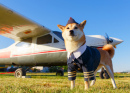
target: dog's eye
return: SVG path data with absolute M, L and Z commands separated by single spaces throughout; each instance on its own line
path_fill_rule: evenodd
M 73 28 L 76 29 L 78 29 L 78 27 Z
M 69 27 L 66 28 L 69 29 Z

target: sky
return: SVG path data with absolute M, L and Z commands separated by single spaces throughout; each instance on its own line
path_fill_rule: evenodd
M 123 43 L 119 44 L 115 50 L 115 55 L 113 59 L 113 64 L 114 72 L 130 71 L 130 59 L 129 61 L 130 53 L 130 47 L 129 49 L 130 43 L 130 0 L 0 0 L 0 4 L 1 4 L 13 10 L 27 18 L 48 28 L 55 31 L 60 31 L 58 27 L 57 28 L 57 24 L 66 25 L 66 24 L 70 17 L 74 18 L 78 23 L 83 22 L 81 21 L 87 20 L 86 27 L 85 25 L 84 31 L 86 35 L 101 35 L 105 36 L 105 32 L 106 33 L 110 36 L 108 37 L 113 37 L 118 38 L 124 41 Z M 6 38 L 2 36 L 0 36 L 0 49 L 7 47 L 14 43 L 14 41 L 8 38 Z

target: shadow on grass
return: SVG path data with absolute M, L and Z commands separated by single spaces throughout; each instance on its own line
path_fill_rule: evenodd
M 39 76 L 44 77 L 68 77 L 68 75 L 61 76 L 51 75 L 26 75 L 28 76 L 37 77 L 41 77 Z M 114 76 L 115 78 L 119 78 L 130 77 L 130 76 Z M 82 75 L 77 75 L 77 77 L 85 77 Z M 96 76 L 96 78 L 99 78 L 99 76 Z
M 27 76 L 31 76 L 32 78 L 36 77 L 34 78 L 39 77 L 68 77 L 68 74 L 66 74 L 63 76 L 56 76 L 54 73 L 50 74 L 52 73 L 47 74 L 49 73 L 41 73 L 39 76 L 39 73 L 31 73 L 33 74 L 29 73 L 29 75 L 27 72 Z M 116 75 L 113 77 L 118 78 L 130 77 L 130 75 L 126 76 L 127 75 L 122 76 L 124 75 Z M 1 74 L 0 77 L 9 76 L 13 77 L 15 75 L 13 74 Z M 84 77 L 82 73 L 77 73 L 77 77 Z M 99 78 L 99 75 L 96 75 L 96 78 Z M 42 75 L 41 76 L 41 74 L 42 74 Z
M 36 76 L 34 77 L 39 76 L 44 77 L 42 76 L 53 77 L 51 76 L 55 77 L 54 76 L 56 77 L 56 75 L 26 75 L 29 76 Z
M 119 78 L 130 77 L 130 76 L 114 76 L 115 78 Z
M 0 75 L 0 76 L 4 76 L 2 77 L 7 76 L 15 76 L 12 74 L 3 74 L 5 75 Z

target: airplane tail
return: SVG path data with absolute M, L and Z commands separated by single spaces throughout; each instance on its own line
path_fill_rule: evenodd
M 115 52 L 114 47 L 110 44 L 106 44 L 108 45 L 104 45 L 102 49 L 103 50 L 107 51 L 112 59 L 113 57 Z

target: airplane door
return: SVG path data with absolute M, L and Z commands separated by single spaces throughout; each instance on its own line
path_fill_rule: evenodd
M 32 42 L 32 38 L 27 38 L 29 39 L 26 39 L 22 41 L 17 43 L 14 48 L 13 51 L 12 56 L 12 60 L 13 64 L 23 65 L 24 67 L 24 65 L 27 66 L 31 66 L 35 65 L 34 56 L 32 53 L 33 53 L 34 44 Z
M 37 63 L 37 65 L 47 65 L 45 66 L 50 65 L 56 65 L 57 63 L 59 64 L 58 65 L 66 59 L 64 56 L 66 55 L 65 53 L 66 51 L 64 45 L 61 45 L 65 43 L 62 43 L 57 39 L 52 35 L 54 34 L 49 34 L 39 37 L 37 37 L 35 49 L 35 51 L 37 54 L 35 55 L 35 59 Z M 59 63 L 57 62 L 61 62 Z

